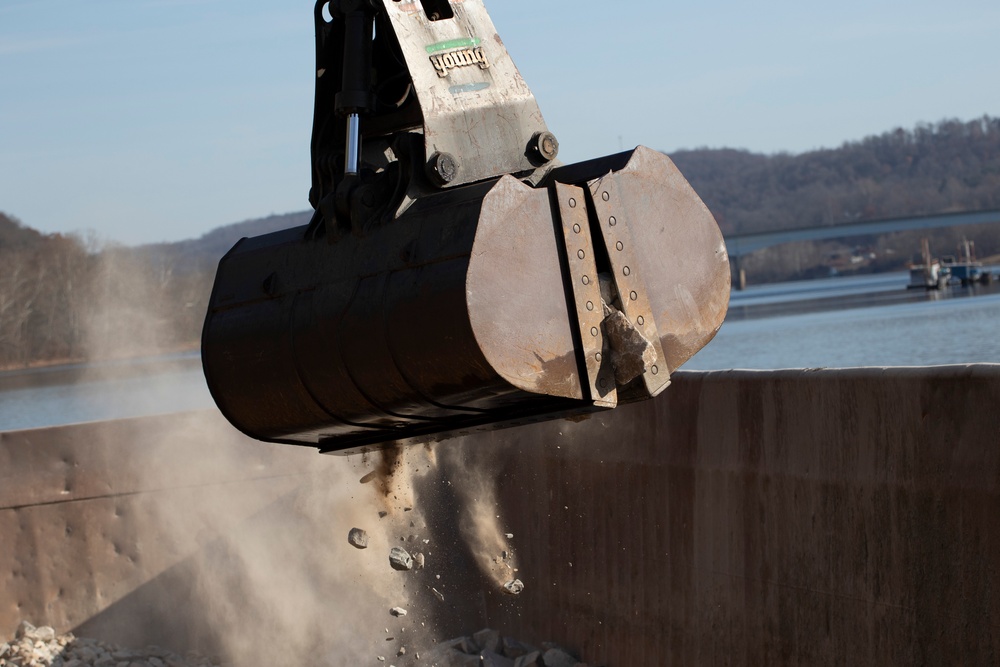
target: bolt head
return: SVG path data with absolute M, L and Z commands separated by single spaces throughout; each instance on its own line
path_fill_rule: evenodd
M 427 170 L 430 177 L 437 185 L 444 185 L 452 182 L 457 178 L 459 169 L 458 163 L 452 155 L 448 153 L 434 153 L 429 161 Z
M 558 153 L 559 147 L 558 141 L 552 133 L 546 131 L 537 133 L 533 136 L 529 146 L 530 152 L 543 161 L 548 162 L 555 159 Z

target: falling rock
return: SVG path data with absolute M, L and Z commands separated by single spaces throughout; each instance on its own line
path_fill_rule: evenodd
M 400 547 L 393 547 L 390 551 L 389 558 L 391 567 L 395 570 L 400 571 L 410 571 L 413 567 L 413 560 L 409 553 L 404 549 Z
M 542 654 L 538 651 L 535 651 L 519 657 L 514 661 L 514 667 L 546 667 L 542 660 Z
M 407 615 L 407 610 L 403 608 L 399 607 L 394 607 L 390 610 L 390 614 L 395 617 L 403 617 Z
M 368 535 L 365 530 L 358 528 L 352 528 L 349 533 L 348 540 L 351 545 L 359 549 L 365 549 L 368 545 Z
M 423 569 L 425 565 L 425 557 L 423 553 L 417 553 L 413 554 L 413 558 L 415 565 L 418 569 Z
M 544 663 L 546 667 L 576 667 L 578 660 L 565 651 L 559 648 L 550 648 L 544 653 L 543 657 Z
M 503 590 L 507 593 L 513 595 L 518 595 L 523 592 L 524 586 L 523 582 L 518 579 L 514 579 L 507 582 L 503 585 Z
M 378 475 L 377 471 L 371 471 L 363 476 L 359 481 L 360 484 L 364 484 L 368 483 L 374 479 Z
M 656 362 L 656 353 L 654 347 L 621 311 L 613 310 L 603 321 L 603 327 L 612 351 L 611 360 L 617 384 L 622 387 L 647 371 Z
M 434 595 L 439 601 L 443 602 L 445 598 L 443 594 L 435 588 L 431 588 L 431 590 Z

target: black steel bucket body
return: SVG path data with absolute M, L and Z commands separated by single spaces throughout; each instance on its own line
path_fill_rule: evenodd
M 317 447 L 325 451 L 348 451 L 389 442 L 419 442 L 486 428 L 495 428 L 600 409 L 589 396 L 558 218 L 551 187 L 530 187 L 509 175 L 492 181 L 451 189 L 420 198 L 397 219 L 359 234 L 347 234 L 333 241 L 309 238 L 306 226 L 240 241 L 220 262 L 203 333 L 202 356 L 207 383 L 220 410 L 236 427 L 256 439 Z M 717 226 L 684 180 L 673 184 L 670 160 L 646 150 L 562 169 L 563 176 L 582 183 L 604 172 L 621 170 L 624 195 L 641 200 L 633 213 L 645 251 L 636 269 L 650 275 L 653 309 L 660 313 L 662 340 L 671 346 L 666 353 L 671 371 L 715 335 L 728 303 L 728 262 Z M 701 298 L 695 324 L 677 308 Z M 688 210 L 667 210 L 693 197 L 697 221 Z M 650 158 L 655 170 L 669 167 L 667 176 L 650 173 Z M 658 193 L 643 195 L 650 179 Z M 668 257 L 658 258 L 664 253 L 688 255 L 680 260 Z M 677 266 L 702 266 L 692 273 Z

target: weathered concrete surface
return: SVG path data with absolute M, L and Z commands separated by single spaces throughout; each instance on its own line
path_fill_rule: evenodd
M 1000 664 L 1000 365 L 962 368 L 764 372 L 678 373 L 663 400 L 629 406 L 579 423 L 547 423 L 516 434 L 493 434 L 494 442 L 512 442 L 498 458 L 503 519 L 516 535 L 517 555 L 526 587 L 515 608 L 492 596 L 488 624 L 529 640 L 548 637 L 574 648 L 594 663 L 613 665 L 689 665 Z
M 511 533 L 525 591 L 515 598 L 471 580 L 472 594 L 446 596 L 465 627 L 442 629 L 442 636 L 455 636 L 488 626 L 535 643 L 554 639 L 597 665 L 998 664 L 1000 656 L 1000 365 L 964 368 L 765 372 L 676 373 L 672 387 L 657 401 L 627 406 L 576 423 L 554 422 L 447 443 L 496 475 L 502 525 Z M 222 486 L 238 512 L 227 511 L 228 521 L 254 522 L 262 514 L 291 516 L 295 508 L 284 501 L 330 460 L 305 449 L 255 444 L 220 426 L 217 415 L 197 414 L 0 435 L 0 634 L 10 634 L 21 618 L 132 644 L 151 642 L 205 651 L 213 610 L 187 606 L 206 576 L 226 576 L 226 553 L 211 554 L 213 538 L 231 527 L 206 523 L 205 512 L 187 511 Z M 186 542 L 163 539 L 164 506 L 185 526 Z M 329 538 L 341 545 L 349 525 Z

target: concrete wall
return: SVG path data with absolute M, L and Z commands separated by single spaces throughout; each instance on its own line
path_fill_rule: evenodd
M 525 592 L 517 598 L 502 597 L 474 576 L 440 619 L 443 638 L 489 626 L 528 640 L 552 639 L 577 650 L 593 663 L 610 665 L 809 664 L 997 664 L 1000 660 L 1000 365 L 942 368 L 759 372 L 678 373 L 664 397 L 573 422 L 559 421 L 447 443 L 497 482 L 503 526 L 512 532 Z M 175 601 L 193 593 L 200 573 L 184 565 L 206 545 L 196 538 L 203 531 L 225 532 L 228 525 L 192 526 L 189 543 L 163 542 L 153 506 L 174 495 L 179 521 L 202 487 L 229 485 L 249 521 L 307 483 L 316 470 L 344 462 L 306 450 L 254 444 L 223 428 L 208 444 L 195 437 L 215 415 L 190 415 L 0 435 L 0 634 L 10 634 L 19 618 L 108 635 L 114 640 L 211 646 L 212 638 L 195 614 L 164 627 L 162 617 L 134 613 L 169 590 Z M 240 451 L 229 479 L 198 478 L 198 461 Z M 173 451 L 191 463 L 163 476 L 144 474 Z M 146 458 L 136 448 L 168 423 L 173 435 Z M 440 503 L 427 485 L 426 503 Z

